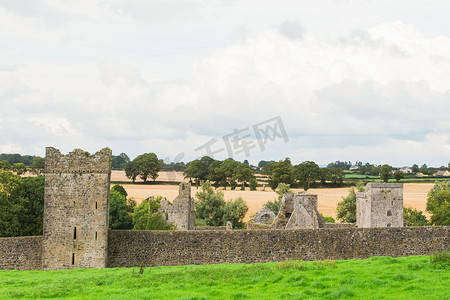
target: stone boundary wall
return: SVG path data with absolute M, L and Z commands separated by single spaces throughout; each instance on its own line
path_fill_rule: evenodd
M 108 267 L 126 267 L 145 266 L 232 263 L 249 263 L 282 261 L 288 259 L 319 260 L 328 259 L 339 260 L 357 258 L 366 258 L 374 256 L 391 256 L 428 255 L 438 251 L 449 249 L 450 227 L 423 227 L 348 229 L 308 229 L 286 230 L 246 230 L 224 231 L 109 231 Z
M 42 236 L 34 236 L 32 237 L 12 237 L 0 238 L 0 270 L 36 270 L 42 268 Z
M 439 251 L 448 250 L 450 246 L 450 226 L 440 227 L 369 228 L 365 229 L 353 228 L 278 230 L 245 230 L 225 231 L 221 230 L 181 231 L 109 231 L 108 267 L 122 267 L 199 264 L 236 263 L 248 263 L 282 261 L 288 259 L 318 260 L 329 259 L 338 260 L 342 259 L 363 258 L 374 256 L 391 256 L 428 255 Z M 0 238 L 0 270 L 36 270 L 42 268 L 42 236 L 28 237 Z

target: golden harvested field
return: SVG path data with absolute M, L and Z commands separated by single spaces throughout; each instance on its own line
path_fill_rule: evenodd
M 276 199 L 277 194 L 267 187 L 263 192 L 259 186 L 258 191 L 245 191 L 233 190 L 222 190 L 226 200 L 241 197 L 246 201 L 249 208 L 245 221 L 246 221 L 260 209 L 267 201 Z M 128 193 L 129 197 L 133 197 L 139 203 L 144 199 L 150 196 L 162 196 L 168 198 L 171 202 L 178 194 L 178 186 L 174 185 L 143 185 L 123 184 L 124 187 Z M 335 213 L 337 205 L 348 193 L 349 188 L 326 188 L 324 189 L 310 189 L 308 193 L 318 194 L 318 207 L 320 212 L 327 216 L 331 216 L 336 217 Z M 412 207 L 423 211 L 426 216 L 430 216 L 425 211 L 426 200 L 428 191 L 432 188 L 433 183 L 404 183 L 404 205 Z M 170 178 L 181 178 L 176 180 L 183 180 L 182 172 L 162 172 L 158 180 L 160 181 L 175 180 Z M 115 181 L 127 181 L 125 175 L 119 174 L 120 171 L 113 171 L 111 179 Z M 192 197 L 197 191 L 196 187 L 192 187 Z M 301 191 L 301 189 L 292 189 L 296 192 Z

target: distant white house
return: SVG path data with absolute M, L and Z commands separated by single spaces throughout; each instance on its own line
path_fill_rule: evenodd
M 407 173 L 411 173 L 413 172 L 412 168 L 408 167 L 403 167 L 399 170 L 402 172 L 406 174 Z
M 352 165 L 349 169 L 350 171 L 354 170 L 358 170 L 359 168 L 359 166 L 355 165 L 353 167 Z
M 443 171 L 438 171 L 438 172 L 433 175 L 435 176 L 450 176 L 450 172 L 447 170 L 441 170 Z

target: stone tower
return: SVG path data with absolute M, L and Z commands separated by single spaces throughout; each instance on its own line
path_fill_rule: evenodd
M 172 204 L 166 203 L 162 204 L 162 210 L 167 213 L 167 221 L 172 224 L 176 226 L 177 230 L 195 230 L 195 215 L 194 200 L 191 196 L 191 185 L 188 183 L 180 183 L 179 188 L 179 195 L 174 199 Z
M 106 147 L 92 156 L 83 150 L 76 149 L 67 156 L 62 155 L 56 148 L 46 147 L 45 176 L 44 223 L 42 262 L 44 270 L 80 268 L 104 268 L 107 264 L 107 254 L 109 207 L 109 197 L 111 166 L 111 150 Z
M 360 228 L 383 227 L 403 227 L 403 183 L 378 183 L 372 182 L 367 184 L 364 192 L 357 193 L 356 210 L 356 226 Z

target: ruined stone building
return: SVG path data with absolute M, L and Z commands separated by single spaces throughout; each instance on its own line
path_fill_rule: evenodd
M 356 209 L 356 226 L 360 228 L 383 227 L 403 227 L 403 183 L 380 183 L 372 182 L 367 184 L 364 192 L 357 192 Z
M 283 195 L 279 212 L 273 223 L 272 228 L 279 229 L 285 228 L 286 229 L 291 229 L 304 228 L 313 229 L 320 228 L 324 222 L 318 210 L 318 201 L 317 203 L 318 196 L 314 194 L 300 193 L 292 194 L 294 193 L 287 193 Z
M 190 183 L 180 183 L 179 188 L 179 195 L 170 203 L 165 197 L 161 203 L 161 211 L 167 214 L 166 222 L 174 224 L 177 230 L 195 230 L 195 212 L 194 199 L 191 195 L 191 187 Z
M 268 226 L 272 224 L 276 217 L 275 213 L 266 206 L 263 206 L 256 214 L 252 219 L 254 223 L 259 224 L 267 225 Z
M 57 149 L 47 146 L 45 165 L 45 185 L 44 218 L 42 257 L 42 266 L 44 270 L 57 269 L 86 268 L 104 268 L 107 264 L 108 231 L 109 211 L 109 196 L 112 152 L 109 148 L 105 148 L 93 155 L 77 148 L 67 156 L 62 155 Z
M 282 198 L 279 212 L 277 216 L 266 207 L 264 206 L 255 216 L 249 224 L 249 228 L 264 228 L 264 227 L 272 229 L 314 229 L 323 227 L 325 223 L 317 209 L 318 204 L 317 201 L 317 195 L 304 193 L 285 193 Z

